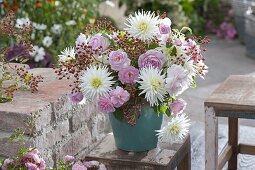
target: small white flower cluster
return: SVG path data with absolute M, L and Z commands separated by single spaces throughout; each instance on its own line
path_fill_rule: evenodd
M 41 41 L 41 45 L 38 44 L 38 45 L 34 44 L 33 49 L 35 51 L 30 52 L 30 54 L 34 59 L 35 62 L 38 62 L 44 60 L 46 53 L 46 49 L 51 47 L 54 41 L 54 33 L 57 37 L 58 36 L 62 33 L 63 29 L 63 26 L 60 24 L 53 24 L 50 28 L 51 33 L 47 31 L 46 34 Z M 36 39 L 36 31 L 37 31 L 41 34 L 45 34 L 41 31 L 43 31 L 47 30 L 47 25 L 46 25 L 42 23 L 38 23 L 30 21 L 29 18 L 18 18 L 16 21 L 16 23 L 15 27 L 20 29 L 32 25 L 34 29 L 31 35 L 31 39 L 34 40 Z M 68 49 L 67 49 L 63 54 L 61 58 L 61 60 L 64 60 L 63 55 L 69 53 L 69 50 L 72 50 L 70 51 L 71 55 L 65 59 L 72 58 L 75 56 L 72 48 Z M 76 25 L 76 21 L 74 20 L 70 20 L 64 23 L 67 26 L 72 26 Z M 53 34 L 51 37 L 50 34 L 53 33 Z M 44 46 L 42 47 L 38 47 L 41 46 Z
M 33 57 L 36 63 L 37 62 L 44 60 L 44 58 L 46 54 L 45 49 L 42 47 L 37 46 L 33 46 L 33 51 L 29 53 L 31 57 Z

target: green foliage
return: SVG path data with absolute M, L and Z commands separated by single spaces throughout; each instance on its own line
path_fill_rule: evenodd
M 36 64 L 36 66 L 48 66 L 49 61 L 55 62 L 55 56 L 57 56 L 64 48 L 73 44 L 79 32 L 84 29 L 84 24 L 94 22 L 94 18 L 98 17 L 98 13 L 97 9 L 99 4 L 102 0 L 78 0 L 74 1 L 64 0 L 59 1 L 53 0 L 36 1 L 34 0 L 19 1 L 13 0 L 8 0 L 3 2 L 6 4 L 0 7 L 0 16 L 6 14 L 10 8 L 12 9 L 16 5 L 17 18 L 29 18 L 33 23 L 42 24 L 46 25 L 48 27 L 44 30 L 40 30 L 35 28 L 34 27 L 31 36 L 32 40 L 32 44 L 44 48 L 47 54 L 50 55 L 50 58 L 45 56 L 45 61 L 40 61 L 42 62 Z M 45 46 L 42 42 L 46 36 L 52 37 L 53 43 L 49 47 Z M 54 24 L 61 24 L 62 30 L 60 34 L 55 33 L 51 30 Z M 3 42 L 1 38 L 0 44 L 13 44 L 13 41 L 7 43 L 5 39 Z M 75 21 L 75 25 L 69 25 L 65 23 L 69 21 Z
M 117 107 L 114 113 L 113 111 L 113 116 L 114 114 L 115 118 L 121 121 L 125 120 L 124 119 L 124 115 L 122 109 L 118 108 Z

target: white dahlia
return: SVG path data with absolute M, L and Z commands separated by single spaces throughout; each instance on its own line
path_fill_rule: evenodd
M 130 34 L 130 35 L 145 41 L 146 40 L 150 40 L 154 38 L 152 37 L 155 37 L 159 31 L 158 25 L 159 23 L 159 17 L 157 16 L 155 16 L 154 12 L 149 12 L 151 11 L 146 12 L 142 11 L 137 11 L 134 16 L 130 15 L 128 19 L 127 17 L 127 23 L 124 24 L 128 27 L 124 29 Z
M 108 72 L 108 71 L 107 67 L 103 66 L 91 66 L 91 67 L 84 71 L 81 76 L 80 79 L 81 85 L 80 83 L 81 90 L 87 99 L 91 101 L 96 101 L 100 98 L 99 97 L 104 95 L 110 91 L 111 89 L 112 84 L 114 83 L 113 79 L 114 78 L 109 75 L 112 73 Z
M 75 53 L 76 55 L 74 47 L 66 47 L 61 53 L 61 55 L 58 55 L 60 63 L 61 62 L 65 62 L 75 59 Z
M 160 130 L 157 130 L 155 131 L 159 133 L 157 134 L 159 138 L 162 142 L 171 143 L 177 143 L 182 141 L 188 133 L 189 131 L 189 127 L 190 125 L 189 120 L 185 113 L 181 114 L 179 114 L 172 118 L 170 122 L 168 122 L 168 124 Z
M 144 67 L 146 68 L 142 68 L 140 71 L 139 79 L 141 79 L 140 81 L 136 81 L 140 84 L 139 89 L 143 90 L 142 91 L 139 95 L 144 94 L 145 92 L 145 97 L 148 102 L 149 102 L 151 106 L 158 105 L 158 100 L 163 103 L 166 92 L 165 85 L 165 75 L 161 75 L 162 70 L 161 72 L 159 69 L 151 67 Z

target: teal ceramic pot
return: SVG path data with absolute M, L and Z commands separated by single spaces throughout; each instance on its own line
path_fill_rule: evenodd
M 111 112 L 109 115 L 110 122 L 112 127 L 113 133 L 115 139 L 115 143 L 117 148 L 120 149 L 127 151 L 140 152 L 150 150 L 157 147 L 158 139 L 155 130 L 159 130 L 161 127 L 163 116 L 161 113 L 159 116 L 154 112 L 153 108 L 152 108 L 147 105 L 143 105 L 140 113 L 140 117 L 138 118 L 135 126 L 132 126 L 125 122 L 126 121 L 121 121 L 115 118 L 115 117 Z

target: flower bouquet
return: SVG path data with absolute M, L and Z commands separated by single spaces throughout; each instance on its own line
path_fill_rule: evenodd
M 108 114 L 110 119 L 117 148 L 129 151 L 144 151 L 157 147 L 158 138 L 164 141 L 173 143 L 183 139 L 188 132 L 189 121 L 186 115 L 183 111 L 187 103 L 182 99 L 177 97 L 190 87 L 195 87 L 195 77 L 198 75 L 203 78 L 207 70 L 202 53 L 203 49 L 199 44 L 205 44 L 209 42 L 208 38 L 195 37 L 187 38 L 185 33 L 191 34 L 191 28 L 185 27 L 180 30 L 171 28 L 171 20 L 164 15 L 157 15 L 153 12 L 139 11 L 127 18 L 124 31 L 119 30 L 113 27 L 111 23 L 105 19 L 97 19 L 94 25 L 86 25 L 84 30 L 78 37 L 75 43 L 75 47 L 68 47 L 58 55 L 59 66 L 55 68 L 59 78 L 75 79 L 71 85 L 72 91 L 69 98 L 75 103 L 84 103 L 84 101 L 93 102 L 97 107 L 99 111 Z M 171 118 L 169 123 L 160 130 L 162 122 L 162 117 L 163 113 Z

